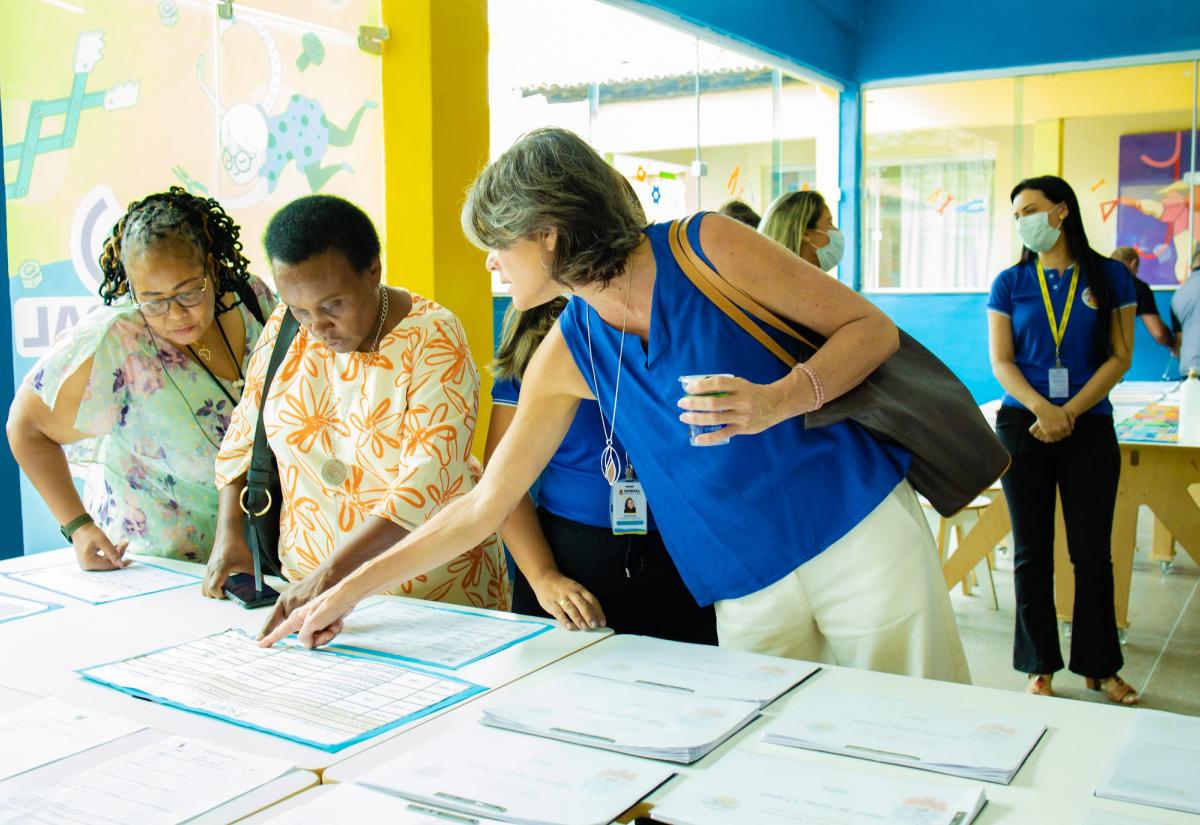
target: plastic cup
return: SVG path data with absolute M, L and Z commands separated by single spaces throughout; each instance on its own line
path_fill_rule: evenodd
M 730 438 L 702 445 L 698 445 L 696 441 L 697 436 L 718 431 L 724 429 L 726 425 L 705 425 L 689 424 L 689 441 L 692 446 L 718 446 L 730 443 Z M 678 379 L 686 394 L 688 383 L 711 377 L 735 377 L 731 374 L 702 374 L 681 376 Z M 723 397 L 729 394 L 725 392 L 713 392 L 696 394 L 703 396 Z

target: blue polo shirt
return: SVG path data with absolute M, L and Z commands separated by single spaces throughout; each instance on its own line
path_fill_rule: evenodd
M 1034 260 L 1016 265 L 1000 273 L 992 284 L 987 310 L 1011 317 L 1015 364 L 1032 387 L 1044 397 L 1049 398 L 1049 370 L 1055 366 L 1055 347 Z M 1092 377 L 1101 365 L 1094 348 L 1097 325 L 1109 330 L 1111 319 L 1099 317 L 1092 292 L 1081 277 L 1077 285 L 1072 308 L 1060 349 L 1060 361 L 1069 370 L 1069 397 L 1074 397 Z M 1137 296 L 1127 270 L 1122 262 L 1102 258 L 1101 276 L 1106 279 L 1112 310 L 1137 306 Z M 1061 323 L 1075 267 L 1068 267 L 1062 272 L 1052 269 L 1044 269 L 1056 321 Z M 1112 406 L 1106 397 L 1086 413 L 1111 415 Z M 1024 409 L 1024 405 L 1007 393 L 1003 398 L 1002 405 Z M 1054 399 L 1055 403 L 1065 403 L 1068 399 Z
M 535 498 L 539 505 L 555 515 L 598 528 L 611 529 L 609 506 L 611 489 L 600 472 L 600 457 L 605 444 L 598 403 L 590 400 L 581 400 L 575 418 L 561 444 L 541 475 Z M 517 406 L 521 383 L 514 379 L 498 379 L 493 383 L 492 398 L 494 404 Z M 614 437 L 614 447 L 622 458 L 623 468 L 626 454 L 621 444 Z M 648 516 L 648 529 L 657 530 L 651 511 Z

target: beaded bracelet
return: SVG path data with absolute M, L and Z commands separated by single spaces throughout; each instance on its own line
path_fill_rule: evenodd
M 810 408 L 807 412 L 815 411 L 819 409 L 824 405 L 825 399 L 823 388 L 819 379 L 815 373 L 806 363 L 798 362 L 794 369 L 801 371 L 807 376 L 811 383 L 813 389 L 815 401 L 814 406 Z

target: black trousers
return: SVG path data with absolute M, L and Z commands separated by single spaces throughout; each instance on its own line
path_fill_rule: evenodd
M 712 606 L 701 608 L 687 589 L 657 532 L 646 535 L 615 535 L 609 530 L 579 523 L 538 508 L 540 522 L 560 571 L 584 586 L 599 600 L 608 626 L 616 632 L 644 635 L 678 641 L 717 645 L 715 612 Z M 518 570 L 514 578 L 513 612 L 546 617 L 524 575 Z
M 1061 497 L 1070 559 L 1074 568 L 1075 589 L 1069 670 L 1086 677 L 1103 678 L 1116 674 L 1124 663 L 1116 627 L 1111 549 L 1111 530 L 1121 463 L 1120 453 L 1111 416 L 1087 414 L 1078 418 L 1071 436 L 1050 445 L 1037 440 L 1027 431 L 1037 418 L 1028 411 L 1002 406 L 997 419 L 997 434 L 1014 459 L 1002 484 L 1011 515 L 1014 540 L 1014 576 L 1016 611 L 1013 668 L 1026 674 L 1051 674 L 1064 667 L 1058 641 L 1053 579 L 1056 488 Z

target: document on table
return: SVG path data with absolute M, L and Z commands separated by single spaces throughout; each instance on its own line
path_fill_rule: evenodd
M 357 782 L 421 803 L 446 808 L 473 816 L 479 814 L 522 825 L 607 825 L 675 774 L 673 768 L 619 754 L 492 729 L 479 725 L 468 725 L 410 751 L 362 776 Z
M 1200 814 L 1200 718 L 1144 709 L 1131 711 L 1132 719 L 1095 791 L 1096 796 L 1151 806 Z
M 311 793 L 314 801 L 290 810 L 268 821 L 267 825 L 311 825 L 315 823 L 338 823 L 346 821 L 352 811 L 354 825 L 501 825 L 501 821 L 475 815 L 463 817 L 445 810 L 414 803 L 397 797 L 350 783 L 321 786 L 320 790 Z
M 344 628 L 330 648 L 363 652 L 451 669 L 456 669 L 480 660 L 550 630 L 553 625 L 540 621 L 477 614 L 448 607 L 419 603 L 396 597 L 383 597 L 382 601 L 355 611 L 346 619 Z
M 571 673 L 552 680 L 536 693 L 519 695 L 485 709 L 482 717 L 485 724 L 530 734 L 646 757 L 685 763 L 695 762 L 758 716 L 757 702 L 688 695 Z
M 828 752 L 1005 784 L 1009 783 L 1047 728 L 1042 724 L 1017 718 L 854 693 L 829 691 L 815 692 L 789 708 L 764 730 L 763 742 Z
M 396 664 L 296 646 L 259 647 L 252 637 L 240 630 L 227 631 L 130 659 L 79 670 L 85 678 L 153 701 L 247 727 L 330 752 L 334 752 L 484 691 L 483 687 L 443 674 L 436 674 Z
M 987 802 L 983 786 L 959 788 L 882 777 L 825 766 L 735 750 L 701 773 L 691 776 L 651 810 L 655 821 L 677 825 L 796 825 L 877 825 L 884 822 L 900 825 L 968 825 Z
M 0 593 L 0 623 L 22 618 L 57 609 L 62 606 L 56 604 Z
M 696 695 L 754 701 L 763 707 L 820 669 L 817 664 L 706 645 L 683 643 L 642 636 L 621 636 L 614 640 L 614 650 L 577 669 L 577 673 Z
M 195 817 L 267 783 L 288 772 L 293 767 L 282 760 L 244 754 L 193 739 L 170 737 L 127 755 L 120 756 L 41 789 L 0 803 L 0 825 L 83 823 L 91 825 L 174 825 Z
M 46 698 L 0 715 L 0 780 L 70 756 L 143 729 L 143 725 L 107 714 L 70 705 L 55 698 Z
M 76 562 L 72 560 L 37 568 L 6 573 L 8 577 L 49 591 L 93 604 L 100 604 L 197 584 L 199 577 L 170 570 L 150 564 L 135 562 L 128 567 L 109 571 L 81 571 Z

